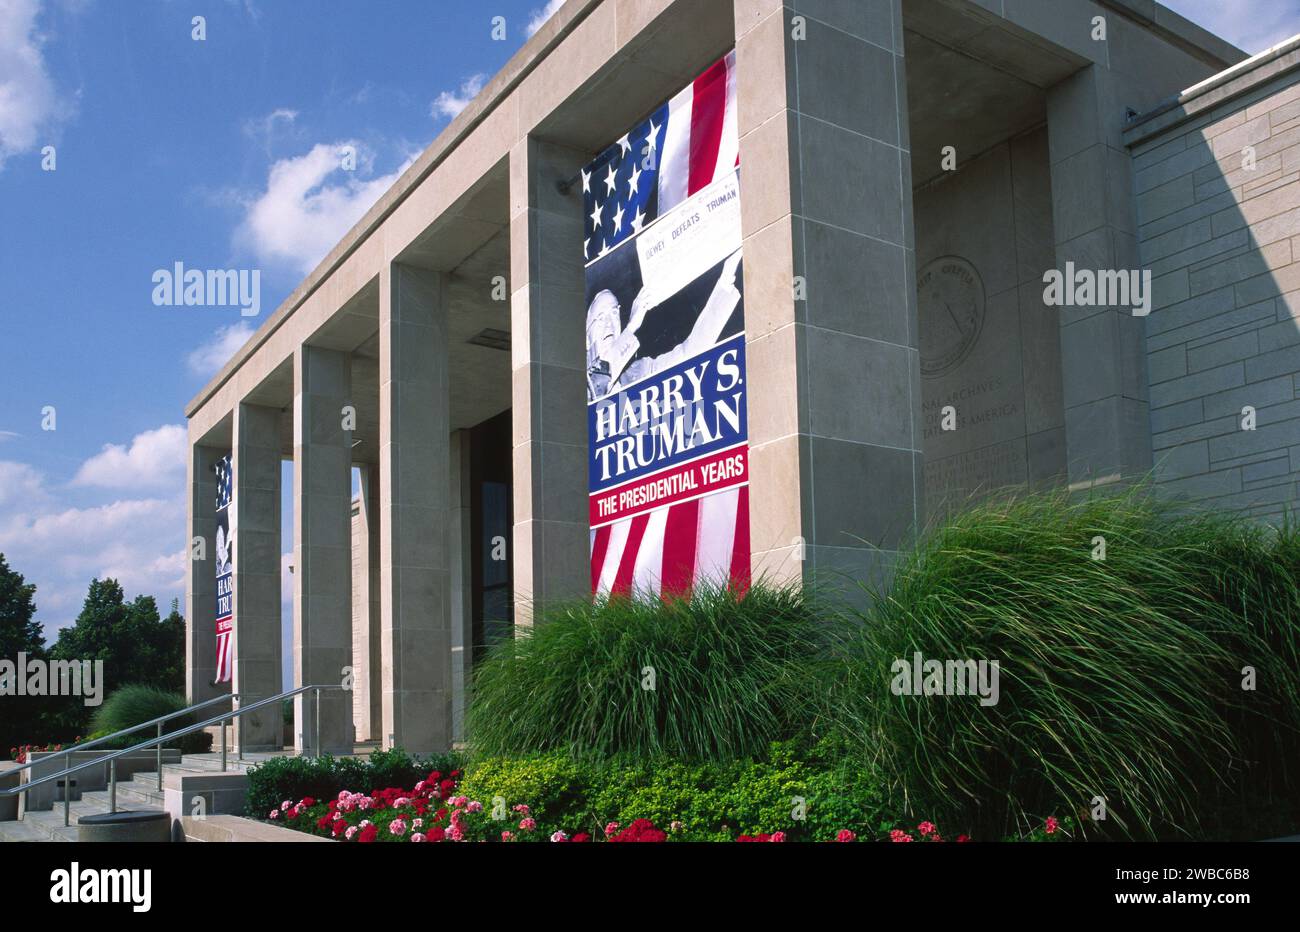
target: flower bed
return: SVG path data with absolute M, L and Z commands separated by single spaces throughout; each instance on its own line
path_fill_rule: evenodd
M 601 840 L 613 843 L 670 841 L 682 836 L 682 822 L 671 822 L 666 832 L 648 819 L 638 817 L 625 826 L 613 821 L 606 823 L 597 840 L 587 831 L 558 828 L 548 832 L 540 828 L 528 803 L 509 805 L 499 796 L 486 805 L 459 792 L 461 772 L 453 769 L 446 774 L 435 770 L 411 789 L 383 788 L 366 793 L 342 790 L 337 797 L 323 802 L 307 796 L 295 803 L 287 799 L 266 814 L 265 819 L 293 829 L 341 841 L 363 843 L 388 842 L 430 843 L 468 841 L 528 842 L 539 841 L 579 843 Z M 934 843 L 946 841 L 934 824 L 924 820 L 913 829 L 881 826 L 881 838 L 897 843 L 918 841 Z M 1019 840 L 1060 840 L 1068 836 L 1072 821 L 1048 817 L 1041 828 L 1035 829 Z M 737 836 L 736 842 L 786 843 L 787 833 L 781 831 Z M 843 827 L 834 834 L 833 841 L 843 843 L 861 840 L 856 832 Z M 967 835 L 959 834 L 955 842 L 970 841 Z
M 20 765 L 28 762 L 31 753 L 56 752 L 63 750 L 63 745 L 59 743 L 54 743 L 43 746 L 28 744 L 10 748 L 10 758 Z M 72 741 L 73 745 L 80 743 L 83 739 L 79 736 Z

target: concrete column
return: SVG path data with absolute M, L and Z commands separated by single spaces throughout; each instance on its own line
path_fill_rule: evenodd
M 518 143 L 510 154 L 512 333 L 512 410 L 515 624 L 528 626 L 548 602 L 590 595 L 590 545 L 587 506 L 584 280 L 582 264 L 582 207 L 580 186 L 572 186 L 563 194 L 556 186 L 575 177 L 590 155 L 528 138 Z
M 1064 271 L 1068 262 L 1092 271 L 1139 269 L 1131 158 L 1120 138 L 1126 116 L 1121 101 L 1141 102 L 1150 92 L 1124 93 L 1125 78 L 1095 63 L 1048 91 L 1048 116 L 1057 268 Z M 1045 311 L 1059 313 L 1069 481 L 1075 487 L 1114 481 L 1146 472 L 1152 464 L 1145 355 L 1145 322 L 1127 307 L 1046 307 Z
M 735 0 L 751 479 L 751 532 L 754 574 L 780 580 L 845 573 L 856 579 L 884 579 L 923 515 L 920 397 L 908 119 L 900 1 L 836 4 L 798 0 Z M 794 39 L 795 15 L 803 17 L 803 38 Z
M 450 483 L 451 497 L 448 515 L 448 533 L 451 574 L 450 608 L 452 623 L 453 739 L 459 742 L 464 739 L 464 718 L 473 658 L 473 552 L 471 482 L 471 431 L 459 430 L 451 434 Z
M 353 537 L 354 592 L 353 597 L 353 715 L 358 741 L 382 740 L 382 688 L 380 577 L 380 543 L 379 480 L 377 466 L 363 465 L 360 469 L 361 488 Z
M 280 410 L 274 408 L 240 403 L 235 410 L 233 435 L 234 511 L 232 525 L 234 532 L 234 625 L 232 638 L 234 691 L 240 696 L 237 705 L 248 705 L 282 692 L 281 639 L 281 481 Z M 244 751 L 279 750 L 283 745 L 282 713 L 278 707 L 255 711 L 234 720 L 236 744 Z
M 451 745 L 451 623 L 447 521 L 449 478 L 449 362 L 446 279 L 444 275 L 393 263 L 380 274 L 380 526 L 382 721 L 385 746 L 394 743 L 412 752 L 446 751 Z
M 349 354 L 302 344 L 294 351 L 294 686 L 342 683 L 345 667 L 351 664 L 351 555 L 350 550 L 351 432 L 343 429 L 344 407 L 352 403 Z M 315 748 L 316 704 L 313 692 L 295 698 L 295 741 L 300 751 L 306 748 L 333 753 L 352 751 L 351 694 L 332 688 L 321 692 L 320 749 Z
M 192 442 L 187 467 L 189 494 L 187 522 L 188 528 L 186 590 L 186 660 L 187 696 L 190 703 L 203 702 L 229 689 L 224 685 L 219 688 L 213 683 L 216 673 L 215 616 L 216 609 L 215 556 L 216 516 L 215 511 L 216 482 L 213 468 L 224 451 Z M 204 559 L 195 559 L 195 539 L 201 539 Z

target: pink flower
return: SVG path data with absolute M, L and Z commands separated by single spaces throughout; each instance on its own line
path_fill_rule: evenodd
M 503 842 L 510 841 L 514 838 L 513 834 L 507 830 L 506 831 L 502 831 L 501 836 Z
M 786 836 L 784 832 L 778 831 L 773 833 L 770 840 L 775 843 L 782 843 L 786 841 Z
M 453 841 L 458 842 L 464 839 L 464 835 L 463 830 L 458 826 L 453 825 L 447 832 L 446 837 Z
M 670 831 L 676 833 L 682 831 L 684 828 L 684 823 L 676 820 L 670 823 Z
M 908 843 L 914 841 L 913 837 L 899 829 L 895 829 L 890 832 L 891 841 L 895 843 Z
M 530 814 L 530 808 L 525 804 L 518 804 L 512 807 L 513 811 L 526 815 Z
M 272 809 L 269 814 L 269 818 L 273 820 L 277 819 L 281 811 L 277 809 Z
M 399 818 L 390 823 L 389 828 L 390 833 L 396 836 L 400 836 L 406 833 L 408 826 L 403 820 Z
M 558 830 L 549 837 L 552 842 L 564 842 L 568 841 L 568 836 L 563 830 Z
M 415 818 L 412 822 L 412 828 L 419 829 L 424 827 L 424 820 L 421 818 Z
M 1054 816 L 1046 818 L 1045 830 L 1047 834 L 1054 834 L 1059 826 L 1058 820 Z
M 620 828 L 620 823 L 611 820 L 604 828 L 604 832 L 607 837 L 616 834 Z
M 353 826 L 348 828 L 344 834 L 347 840 L 352 840 L 359 830 L 359 826 Z
M 848 829 L 842 829 L 837 832 L 835 842 L 845 843 L 857 841 L 855 833 Z
M 466 808 L 467 812 L 475 813 L 481 811 L 483 807 L 481 802 L 476 800 L 472 800 L 467 803 Z
M 410 805 L 411 801 L 408 797 L 398 797 L 394 802 L 394 808 L 401 808 Z
M 281 805 L 280 808 L 281 811 L 288 811 L 293 804 L 288 800 L 284 800 Z
M 932 823 L 928 821 L 924 821 L 918 825 L 918 830 L 923 836 L 933 834 L 936 830 L 936 826 Z
M 524 831 L 533 831 L 536 827 L 536 821 L 530 817 L 528 818 L 524 818 L 519 824 L 519 828 Z
M 411 835 L 410 841 L 413 843 L 418 843 L 425 842 L 426 837 L 423 833 L 416 832 Z

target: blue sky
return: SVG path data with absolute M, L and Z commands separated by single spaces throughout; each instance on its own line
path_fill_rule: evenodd
M 183 593 L 185 403 L 490 75 L 512 55 L 558 2 L 540 0 L 0 0 L 0 508 L 0 551 L 38 587 L 39 616 L 50 633 L 74 619 L 91 576 L 115 575 L 129 592 L 154 594 L 163 608 Z M 152 274 L 177 262 L 199 269 L 261 269 L 261 314 L 244 319 L 237 308 L 155 307 Z M 1300 31 L 1300 8 L 1284 0 L 1168 0 L 1168 5 L 1253 52 Z M 341 171 L 337 153 L 346 144 L 359 153 L 356 172 Z M 493 16 L 506 18 L 506 41 L 492 39 Z M 194 15 L 206 18 L 205 41 L 192 39 Z M 45 146 L 55 147 L 55 171 L 41 170 Z M 55 430 L 41 429 L 46 406 L 55 408 Z
M 0 394 L 0 551 L 38 587 L 38 613 L 49 633 L 74 619 L 92 575 L 115 575 L 128 591 L 155 594 L 164 610 L 183 590 L 185 404 L 229 355 L 449 120 L 472 93 L 520 47 L 547 9 L 547 0 L 472 2 L 361 0 L 0 0 Z M 237 308 L 155 307 L 152 274 L 178 262 L 195 269 L 261 269 L 261 315 L 244 319 Z M 341 171 L 337 152 L 350 142 L 358 153 L 356 172 Z M 491 17 L 506 17 L 506 41 L 493 41 Z M 55 171 L 41 170 L 44 146 L 55 146 Z M 206 18 L 206 40 L 192 39 L 194 15 Z M 55 430 L 41 429 L 45 406 L 55 408 Z

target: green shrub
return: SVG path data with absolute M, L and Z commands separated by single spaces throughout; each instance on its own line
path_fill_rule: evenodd
M 700 588 L 688 599 L 653 600 L 603 599 L 578 602 L 544 614 L 532 629 L 497 645 L 475 673 L 466 729 L 473 753 L 486 756 L 526 756 L 558 750 L 574 757 L 601 759 L 624 753 L 644 758 L 666 755 L 689 760 L 729 760 L 763 753 L 769 741 L 808 733 L 828 634 L 799 590 L 757 584 L 741 599 L 729 591 Z
M 188 705 L 184 695 L 142 685 L 126 685 L 109 694 L 92 716 L 90 739 L 107 735 L 182 709 Z M 165 748 L 179 749 L 184 753 L 202 753 L 211 749 L 212 737 L 204 732 L 195 732 L 164 744 Z M 142 729 L 136 732 L 114 740 L 102 746 L 108 748 L 126 748 L 157 735 L 154 729 Z M 192 724 L 196 721 L 191 714 L 170 719 L 163 724 L 164 733 L 175 731 Z
M 537 834 L 548 836 L 560 829 L 570 832 L 590 829 L 588 794 L 599 777 L 590 765 L 584 767 L 562 753 L 552 753 L 518 758 L 490 758 L 477 760 L 468 768 L 457 792 L 481 802 L 489 811 L 499 804 L 504 806 L 506 817 L 499 828 L 513 829 L 521 818 L 513 812 L 514 805 L 523 804 L 529 806 L 531 817 L 537 821 Z
M 528 804 L 540 837 L 561 829 L 571 834 L 582 830 L 599 839 L 610 820 L 625 826 L 643 817 L 669 833 L 674 841 L 731 841 L 740 835 L 784 831 L 791 840 L 831 841 L 839 829 L 849 828 L 862 837 L 872 837 L 883 817 L 883 801 L 875 781 L 850 761 L 843 747 L 828 739 L 809 749 L 792 742 L 776 742 L 755 760 L 692 763 L 672 758 L 638 759 L 627 757 L 581 762 L 557 752 L 525 758 L 484 759 L 471 763 L 459 791 L 490 809 L 498 796 L 509 814 L 500 826 L 513 830 L 520 817 L 510 810 L 516 803 Z
M 1297 536 L 1285 528 L 1279 537 L 1227 517 L 1190 513 L 1156 501 L 1141 491 L 1077 501 L 1056 493 L 995 500 L 976 506 L 928 534 L 902 563 L 889 593 L 872 592 L 835 698 L 845 730 L 855 736 L 862 759 L 889 778 L 885 789 L 930 819 L 974 828 L 980 838 L 1020 835 L 1045 813 L 1086 810 L 1097 795 L 1106 798 L 1107 821 L 1082 823 L 1083 830 L 1137 838 L 1198 834 L 1200 819 L 1241 782 L 1288 785 L 1278 763 L 1297 748 L 1300 611 L 1296 583 Z M 894 661 L 909 662 L 917 650 L 926 659 L 999 661 L 1000 700 L 988 707 L 969 697 L 894 695 Z M 1260 691 L 1242 690 L 1243 668 L 1257 667 Z M 1095 559 L 1098 536 L 1104 538 L 1105 559 Z
M 321 800 L 336 798 L 340 791 L 365 792 L 390 788 L 410 789 L 433 771 L 448 773 L 460 766 L 453 756 L 441 755 L 425 758 L 413 757 L 400 749 L 386 751 L 376 750 L 367 758 L 353 757 L 337 758 L 327 755 L 316 757 L 276 757 L 248 769 L 247 813 L 252 817 L 261 819 L 285 800 L 297 801 L 308 796 Z

